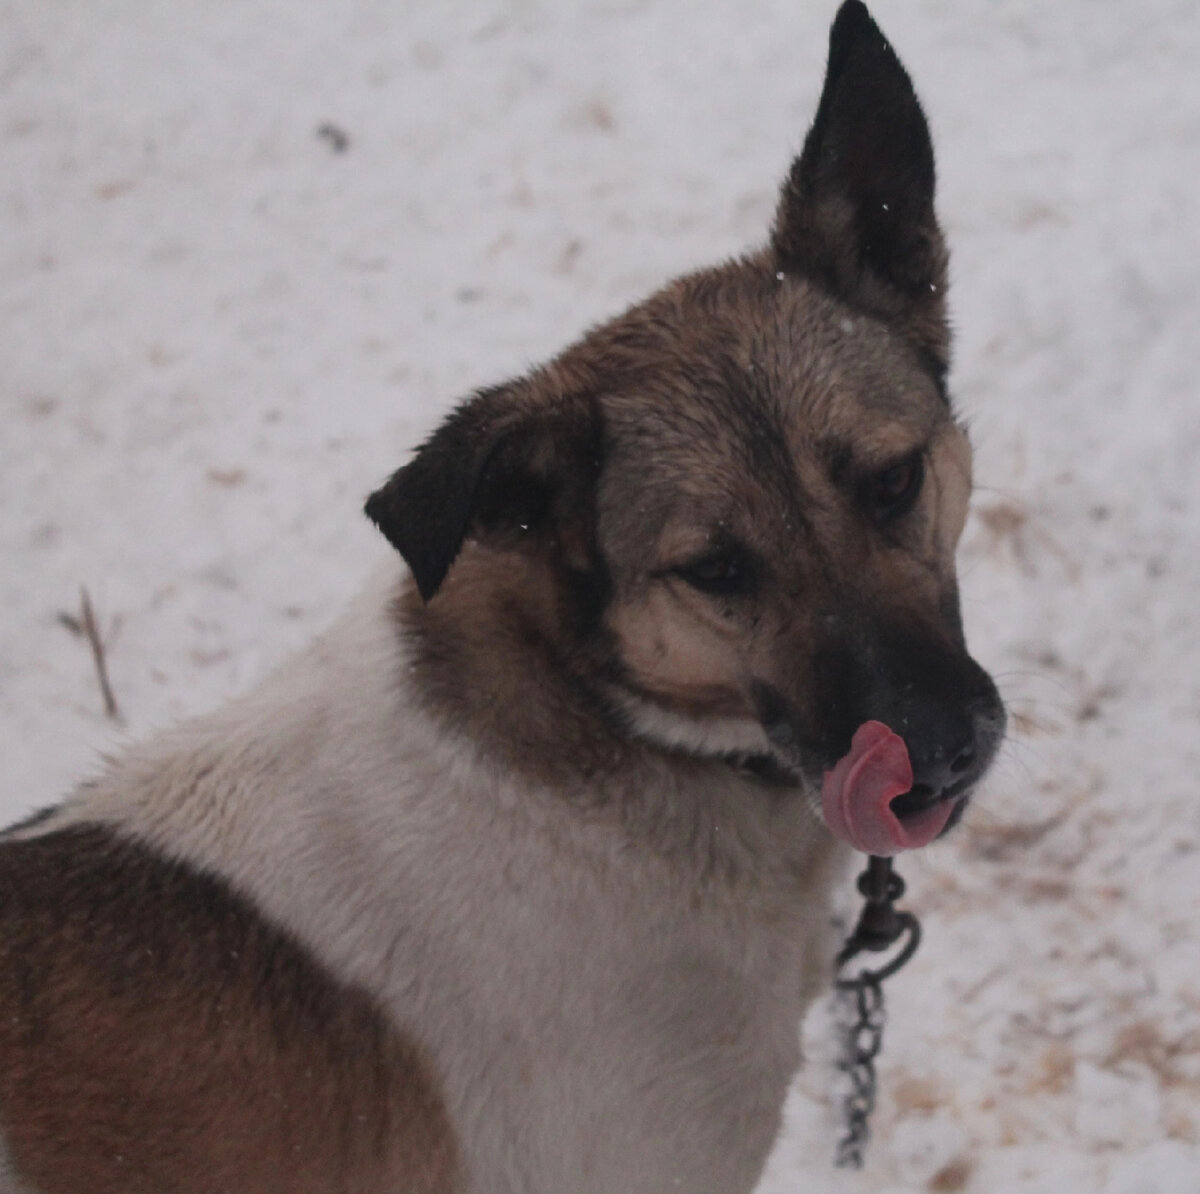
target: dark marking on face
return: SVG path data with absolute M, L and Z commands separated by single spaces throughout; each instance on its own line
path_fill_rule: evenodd
M 785 180 L 769 245 L 757 253 L 680 278 L 568 348 L 547 367 L 467 401 L 369 503 L 369 512 L 411 563 L 425 607 L 410 602 L 404 619 L 420 658 L 454 662 L 421 672 L 446 708 L 498 742 L 542 743 L 524 753 L 548 773 L 551 752 L 578 751 L 607 731 L 704 758 L 772 754 L 775 769 L 820 777 L 865 719 L 879 718 L 903 735 L 932 788 L 951 784 L 936 768 L 974 777 L 991 756 L 1004 718 L 999 698 L 964 646 L 953 563 L 971 487 L 971 450 L 948 402 L 947 255 L 934 210 L 934 168 L 928 129 L 908 76 L 862 6 L 850 2 L 834 22 L 826 86 L 803 150 Z M 537 676 L 542 701 L 519 701 L 527 673 Z M 471 652 L 434 645 L 435 635 L 470 640 Z M 594 696 L 592 717 L 618 710 L 600 730 L 577 697 Z

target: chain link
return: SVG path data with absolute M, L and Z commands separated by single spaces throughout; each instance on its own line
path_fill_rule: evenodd
M 841 1058 L 837 1067 L 846 1077 L 849 1087 L 842 1106 L 847 1131 L 838 1144 L 835 1159 L 838 1167 L 861 1169 L 870 1132 L 870 1118 L 877 1100 L 877 1079 L 875 1063 L 881 1050 L 886 1016 L 882 983 L 910 960 L 920 941 L 920 925 L 913 914 L 896 910 L 893 902 L 904 894 L 904 882 L 892 871 L 890 859 L 871 857 L 866 871 L 859 877 L 858 886 L 866 901 L 859 922 L 838 956 L 836 986 L 839 1003 L 839 1025 L 841 1032 Z M 880 953 L 903 941 L 901 948 L 890 960 L 875 968 L 863 967 L 854 975 L 842 976 L 849 963 L 864 952 Z
M 884 998 L 881 984 L 869 971 L 852 984 L 838 988 L 839 999 L 852 1013 L 843 1023 L 842 1058 L 837 1068 L 848 1077 L 849 1089 L 844 1098 L 843 1109 L 846 1131 L 837 1146 L 836 1163 L 839 1168 L 862 1168 L 870 1130 L 869 1120 L 876 1104 L 877 1086 L 875 1060 L 881 1050 L 885 1017 Z

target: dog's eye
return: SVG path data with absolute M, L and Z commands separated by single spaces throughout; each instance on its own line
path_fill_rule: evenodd
M 704 593 L 718 595 L 731 595 L 748 591 L 753 586 L 753 569 L 748 559 L 735 549 L 723 549 L 710 552 L 676 568 L 675 573 L 690 586 Z
M 889 519 L 899 517 L 912 509 L 920 492 L 924 478 L 924 465 L 921 453 L 916 452 L 908 457 L 891 465 L 874 476 L 870 484 L 869 500 L 878 517 Z

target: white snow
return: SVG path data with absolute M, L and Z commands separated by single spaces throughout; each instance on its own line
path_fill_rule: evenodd
M 833 2 L 628 0 L 317 4 L 311 0 L 93 0 L 87 3 L 0 2 L 0 758 L 0 820 L 56 800 L 106 749 L 241 690 L 325 623 L 387 549 L 359 514 L 360 502 L 457 397 L 527 366 L 675 273 L 761 241 L 781 175 L 814 110 Z M 875 1139 L 863 1174 L 833 1173 L 826 1018 L 807 1024 L 810 1053 L 762 1193 L 1193 1194 L 1200 1188 L 1200 672 L 1200 400 L 1200 6 L 1178 0 L 1121 3 L 879 0 L 873 9 L 915 78 L 936 135 L 942 217 L 952 241 L 957 399 L 973 425 L 980 485 L 961 557 L 968 634 L 1012 705 L 1012 741 L 963 830 L 902 866 L 927 935 L 916 961 L 892 982 Z M 77 610 L 82 584 L 113 631 L 109 666 L 128 729 L 104 719 L 88 650 L 56 617 Z M 349 137 L 338 153 L 325 123 Z

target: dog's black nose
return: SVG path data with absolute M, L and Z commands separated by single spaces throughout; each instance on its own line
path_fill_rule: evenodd
M 905 736 L 913 772 L 913 788 L 908 799 L 913 811 L 943 798 L 960 796 L 970 790 L 990 765 L 1003 732 L 1003 709 L 998 702 L 976 702 L 961 709 L 947 709 L 932 717 L 927 716 L 923 723 Z
M 823 708 L 829 758 L 842 758 L 859 727 L 869 721 L 879 721 L 904 739 L 913 773 L 912 788 L 890 804 L 897 816 L 914 815 L 942 801 L 965 797 L 988 769 L 1003 737 L 1007 717 L 995 683 L 957 640 L 895 627 L 869 630 L 860 623 L 837 618 L 828 624 L 829 636 L 816 657 L 814 670 L 828 699 Z

